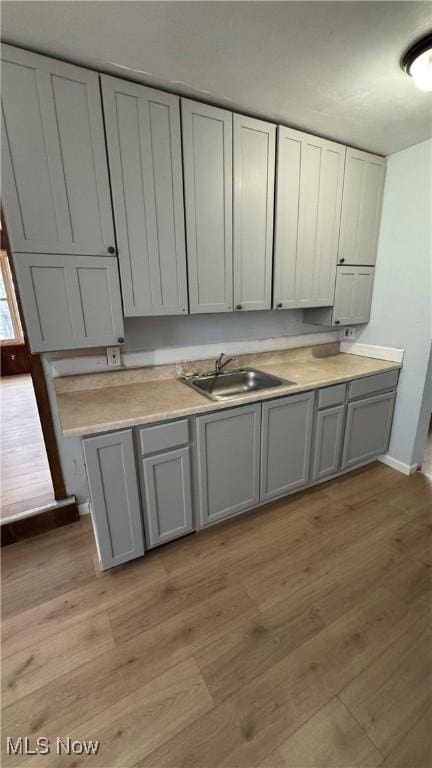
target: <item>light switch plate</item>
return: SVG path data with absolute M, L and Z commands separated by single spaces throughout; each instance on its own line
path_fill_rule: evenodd
M 112 368 L 121 367 L 121 360 L 120 347 L 116 346 L 106 347 L 107 359 L 107 363 L 108 367 Z

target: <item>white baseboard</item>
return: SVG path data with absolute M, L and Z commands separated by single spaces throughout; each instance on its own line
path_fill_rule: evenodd
M 83 515 L 91 514 L 90 502 L 89 501 L 77 505 L 78 507 L 78 511 L 80 516 L 85 516 Z
M 378 457 L 378 460 L 405 475 L 410 475 L 417 471 L 419 465 L 416 463 L 410 465 L 400 461 L 394 458 L 387 454 Z
M 340 352 L 356 355 L 369 357 L 393 362 L 402 363 L 405 350 L 398 348 L 387 347 L 356 342 L 341 341 L 340 348 Z

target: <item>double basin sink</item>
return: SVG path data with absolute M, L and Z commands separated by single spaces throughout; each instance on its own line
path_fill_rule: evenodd
M 234 370 L 215 372 L 207 374 L 199 374 L 189 377 L 183 376 L 179 379 L 211 400 L 218 401 L 225 401 L 252 392 L 270 388 L 275 388 L 284 385 L 294 385 L 295 382 L 280 378 L 271 374 L 252 368 L 243 368 Z

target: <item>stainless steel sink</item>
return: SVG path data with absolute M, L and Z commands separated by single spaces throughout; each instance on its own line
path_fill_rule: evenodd
M 208 398 L 217 401 L 228 400 L 236 397 L 240 395 L 259 390 L 278 387 L 282 385 L 294 385 L 294 382 L 280 378 L 253 368 L 244 368 L 223 372 L 198 375 L 190 377 L 180 377 L 180 380 L 189 386 L 195 389 Z

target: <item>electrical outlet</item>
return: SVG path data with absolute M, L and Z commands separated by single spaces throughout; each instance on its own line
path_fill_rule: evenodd
M 344 339 L 353 341 L 356 337 L 356 329 L 352 327 L 346 327 L 345 326 L 343 335 Z
M 121 361 L 120 348 L 116 346 L 106 347 L 107 363 L 108 367 L 120 367 Z

